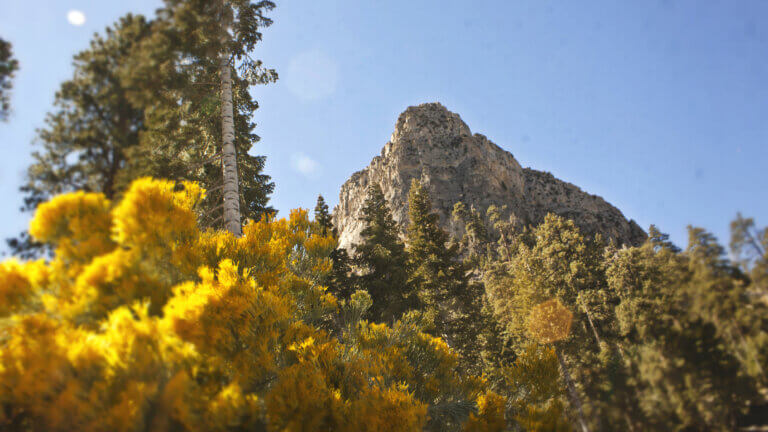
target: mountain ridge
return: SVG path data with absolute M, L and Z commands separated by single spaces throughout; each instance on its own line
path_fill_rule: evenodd
M 506 206 L 502 216 L 512 217 L 520 227 L 540 223 L 548 212 L 572 219 L 587 234 L 600 233 L 620 244 L 637 245 L 646 239 L 646 233 L 632 220 L 627 220 L 621 211 L 597 195 L 589 194 L 575 185 L 558 179 L 550 173 L 522 167 L 512 154 L 478 133 L 473 133 L 459 115 L 448 110 L 441 103 L 427 103 L 407 108 L 397 119 L 393 133 L 379 155 L 375 156 L 367 167 L 354 173 L 341 187 L 338 204 L 333 211 L 334 226 L 338 229 L 340 246 L 348 249 L 359 242 L 363 224 L 360 213 L 370 183 L 378 183 L 390 205 L 394 218 L 404 235 L 407 222 L 407 198 L 412 178 L 420 179 L 431 195 L 434 209 L 440 217 L 441 225 L 456 236 L 464 229 L 451 221 L 451 212 L 454 204 L 459 200 L 484 212 L 490 205 Z

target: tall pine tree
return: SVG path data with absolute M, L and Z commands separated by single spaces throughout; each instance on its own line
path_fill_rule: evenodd
M 760 267 L 763 256 L 758 255 L 760 250 L 756 250 L 752 259 L 753 271 L 745 274 L 744 270 L 750 270 L 742 261 L 742 270 L 735 266 L 725 256 L 725 251 L 712 234 L 697 228 L 689 228 L 689 245 L 686 251 L 691 277 L 684 286 L 690 302 L 690 311 L 693 319 L 709 322 L 717 328 L 718 334 L 728 342 L 730 352 L 743 363 L 744 369 L 750 375 L 766 383 L 765 371 L 768 351 L 768 305 L 760 301 L 755 301 L 755 295 L 761 292 L 754 285 L 755 280 L 760 281 L 761 275 Z M 736 231 L 731 243 L 736 244 L 743 240 Z M 738 217 L 735 223 L 740 223 Z
M 355 288 L 350 275 L 352 272 L 350 259 L 346 249 L 338 247 L 338 240 L 336 246 L 329 256 L 332 262 L 331 270 L 322 281 L 329 291 L 338 298 L 344 300 L 348 300 L 352 294 Z M 316 233 L 322 236 L 332 236 L 335 238 L 337 234 L 332 222 L 332 218 L 329 212 L 329 208 L 321 194 L 319 195 L 317 201 L 314 211 L 314 220 Z
M 754 293 L 758 295 L 768 295 L 768 228 L 758 229 L 753 218 L 746 218 L 739 214 L 731 224 L 731 235 L 730 250 L 737 263 L 745 274 L 749 275 Z
M 200 221 L 206 226 L 235 230 L 240 222 L 233 219 L 238 206 L 241 215 L 238 219 L 257 219 L 273 210 L 268 204 L 268 197 L 275 186 L 263 172 L 265 157 L 248 154 L 259 138 L 254 132 L 253 112 L 259 107 L 249 91 L 252 85 L 269 83 L 277 79 L 276 71 L 263 67 L 261 62 L 249 56 L 262 37 L 261 30 L 273 22 L 264 14 L 275 7 L 272 1 L 228 0 L 166 0 L 153 26 L 153 36 L 142 43 L 125 78 L 138 90 L 130 96 L 140 104 L 150 106 L 146 114 L 147 131 L 142 134 L 140 146 L 135 150 L 137 163 L 128 166 L 135 176 L 146 175 L 181 180 L 197 181 L 208 190 Z M 235 186 L 238 190 L 239 200 L 232 200 Z
M 481 316 L 482 298 L 482 288 L 477 284 L 470 284 L 467 275 L 468 269 L 460 259 L 457 244 L 451 242 L 448 233 L 440 227 L 438 214 L 433 212 L 431 200 L 427 191 L 418 180 L 413 179 L 410 187 L 408 205 L 409 224 L 408 229 L 408 253 L 410 268 L 409 283 L 417 293 L 420 306 L 433 326 L 433 331 L 444 339 L 462 355 L 465 365 L 476 364 L 479 351 L 477 344 L 481 328 L 485 323 Z
M 128 62 L 132 49 L 150 34 L 150 25 L 143 16 L 127 15 L 105 30 L 105 34 L 94 36 L 89 48 L 74 56 L 74 77 L 63 83 L 56 95 L 54 104 L 57 110 L 47 116 L 44 127 L 38 130 L 36 143 L 37 149 L 32 155 L 34 161 L 27 171 L 26 180 L 20 189 L 24 196 L 22 211 L 33 212 L 38 204 L 58 194 L 76 190 L 104 193 L 111 200 L 132 180 L 123 170 L 144 129 L 144 109 L 129 100 L 128 89 L 120 78 L 121 71 Z M 15 255 L 32 257 L 40 251 L 25 232 L 18 238 L 9 240 L 9 245 Z
M 528 330 L 530 314 L 534 307 L 553 299 L 560 301 L 574 316 L 574 324 L 569 337 L 558 344 L 557 352 L 564 379 L 568 384 L 569 402 L 574 421 L 579 424 L 581 429 L 600 430 L 608 424 L 627 421 L 622 416 L 622 410 L 629 409 L 612 386 L 616 382 L 606 379 L 610 371 L 621 372 L 613 340 L 613 311 L 611 306 L 614 300 L 604 281 L 602 266 L 604 243 L 599 239 L 585 239 L 572 221 L 553 215 L 547 215 L 544 222 L 533 230 L 520 233 L 516 238 L 503 240 L 516 246 L 509 255 L 509 260 L 502 260 L 490 264 L 485 275 L 486 287 L 495 315 L 513 342 L 515 351 L 522 350 L 531 339 Z M 622 409 L 609 411 L 604 408 L 622 405 Z
M 366 290 L 374 302 L 368 312 L 368 317 L 377 322 L 390 322 L 400 317 L 400 315 L 414 305 L 414 298 L 408 282 L 408 259 L 403 242 L 399 238 L 397 225 L 393 218 L 381 188 L 377 184 L 368 187 L 368 194 L 362 209 L 362 219 L 365 226 L 361 233 L 361 243 L 354 246 L 355 253 L 352 262 L 359 273 L 355 278 L 355 288 Z
M 744 408 L 756 399 L 755 383 L 761 377 L 750 377 L 750 359 L 739 338 L 732 337 L 741 320 L 739 309 L 751 310 L 755 307 L 745 298 L 739 299 L 739 277 L 722 257 L 722 249 L 709 234 L 699 229 L 690 229 L 690 245 L 684 253 L 672 245 L 656 229 L 652 229 L 648 242 L 641 247 L 607 251 L 606 277 L 610 289 L 617 294 L 619 301 L 615 308 L 624 363 L 631 375 L 631 386 L 627 389 L 638 399 L 640 411 L 631 413 L 638 430 L 735 430 L 737 419 Z
M 333 227 L 332 220 L 331 216 L 329 212 L 329 208 L 324 199 L 322 195 L 319 195 L 317 201 L 314 211 L 315 221 L 318 225 L 320 229 L 320 234 L 324 236 L 333 233 Z
M 7 121 L 10 111 L 10 92 L 12 88 L 13 80 L 14 75 L 18 68 L 18 62 L 13 56 L 11 43 L 0 38 L 0 121 Z

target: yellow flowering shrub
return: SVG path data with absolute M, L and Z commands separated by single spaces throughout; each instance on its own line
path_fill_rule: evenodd
M 49 261 L 0 263 L 0 430 L 59 431 L 219 430 L 326 431 L 384 431 L 441 430 L 439 407 L 479 402 L 475 423 L 501 424 L 505 415 L 479 378 L 458 375 L 456 356 L 442 340 L 421 333 L 417 318 L 408 317 L 390 327 L 360 320 L 371 299 L 360 293 L 347 303 L 340 302 L 318 283 L 332 269 L 329 255 L 336 245 L 335 238 L 317 235 L 304 209 L 293 211 L 287 219 L 247 222 L 239 239 L 225 232 L 198 229 L 195 208 L 206 192 L 194 184 L 180 184 L 146 178 L 135 181 L 119 203 L 111 203 L 100 194 L 76 193 L 61 196 L 41 205 L 29 229 L 35 239 L 52 244 L 56 255 Z
M 15 260 L 11 260 L 6 262 L 0 263 L 0 318 L 6 316 L 13 311 L 19 309 L 30 301 L 34 299 L 34 296 L 46 282 L 48 278 L 47 268 L 43 261 L 39 261 L 20 263 Z
M 501 396 L 492 392 L 480 396 L 477 403 L 478 407 L 478 413 L 471 415 L 465 426 L 465 431 L 470 432 L 500 432 L 506 430 L 507 426 L 505 418 L 506 405 L 506 400 Z
M 50 202 L 40 204 L 34 218 L 30 225 L 29 232 L 36 240 L 56 245 L 56 255 L 59 261 L 63 261 L 69 264 L 81 264 L 86 263 L 96 256 L 113 248 L 115 244 L 111 241 L 110 232 L 110 202 L 101 194 L 76 192 L 55 197 Z

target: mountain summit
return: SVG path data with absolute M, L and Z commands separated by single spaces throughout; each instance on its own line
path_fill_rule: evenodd
M 548 173 L 522 167 L 513 156 L 480 134 L 473 134 L 457 113 L 451 112 L 439 103 L 427 103 L 407 108 L 399 117 L 390 140 L 366 168 L 353 174 L 342 186 L 338 204 L 334 210 L 334 224 L 338 229 L 340 246 L 346 248 L 359 242 L 362 229 L 361 211 L 370 183 L 379 184 L 390 205 L 394 219 L 406 232 L 408 194 L 412 178 L 420 179 L 430 193 L 435 211 L 439 214 L 442 226 L 449 231 L 458 234 L 461 228 L 451 223 L 451 214 L 454 204 L 459 201 L 484 212 L 491 205 L 506 206 L 505 216 L 512 216 L 520 226 L 541 223 L 547 213 L 553 213 L 573 220 L 586 234 L 601 233 L 619 244 L 636 245 L 644 241 L 646 234 L 633 220 L 627 220 L 620 211 L 600 197 L 586 193 L 576 186 L 558 179 Z

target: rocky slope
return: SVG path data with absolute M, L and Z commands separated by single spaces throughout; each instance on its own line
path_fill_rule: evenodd
M 472 134 L 469 128 L 458 115 L 449 111 L 439 103 L 428 103 L 409 108 L 399 116 L 390 140 L 366 168 L 353 174 L 341 188 L 339 203 L 334 210 L 334 224 L 339 230 L 341 246 L 347 248 L 359 242 L 362 225 L 360 213 L 369 183 L 379 184 L 392 209 L 394 218 L 405 231 L 407 220 L 407 200 L 411 179 L 419 178 L 430 192 L 435 210 L 439 213 L 443 226 L 456 234 L 459 228 L 451 224 L 451 213 L 454 203 L 461 201 L 484 212 L 490 205 L 507 206 L 507 215 L 513 215 L 520 224 L 538 224 L 546 214 L 551 212 L 574 220 L 580 228 L 589 233 L 599 232 L 621 244 L 638 244 L 644 240 L 645 232 L 632 220 L 628 221 L 621 212 L 600 197 L 586 193 L 575 185 L 559 180 L 550 174 L 528 168 L 522 168 L 512 154 L 502 149 L 480 134 Z

